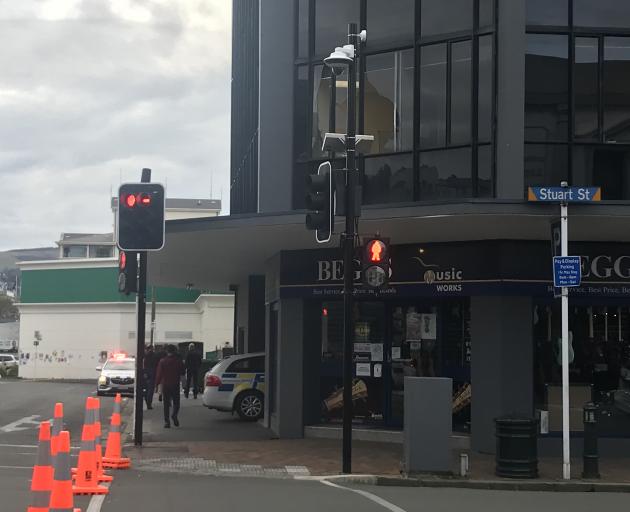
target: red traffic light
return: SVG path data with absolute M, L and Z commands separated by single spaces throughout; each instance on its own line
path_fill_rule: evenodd
M 386 257 L 386 245 L 381 240 L 375 239 L 368 242 L 367 252 L 368 256 L 370 262 L 377 263 L 383 262 Z
M 126 259 L 126 254 L 124 251 L 120 251 L 119 256 L 119 267 L 122 271 L 123 270 L 126 268 L 127 257 Z
M 140 197 L 140 203 L 145 206 L 147 206 L 151 204 L 151 196 L 148 194 L 142 194 Z
M 129 208 L 133 208 L 135 207 L 137 203 L 137 199 L 135 195 L 131 194 L 130 194 L 125 197 L 124 201 L 127 207 Z

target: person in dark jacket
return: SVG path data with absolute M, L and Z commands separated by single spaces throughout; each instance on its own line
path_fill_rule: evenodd
M 194 399 L 196 399 L 199 391 L 198 380 L 198 376 L 202 360 L 201 354 L 196 351 L 194 343 L 190 343 L 188 352 L 186 358 L 186 384 L 184 390 L 184 396 L 188 399 L 191 386 L 192 385 Z
M 146 391 L 145 398 L 147 409 L 152 409 L 152 403 L 155 386 L 155 380 L 157 367 L 161 358 L 155 351 L 153 345 L 147 345 L 145 351 L 145 355 L 143 363 L 144 376 L 145 380 L 145 387 Z
M 180 380 L 185 370 L 184 365 L 174 345 L 167 345 L 167 356 L 162 358 L 158 364 L 155 385 L 156 390 L 161 384 L 164 410 L 164 428 L 170 428 L 170 419 L 172 419 L 175 426 L 179 426 L 178 414 L 180 407 Z M 173 404 L 172 414 L 169 418 L 171 400 Z

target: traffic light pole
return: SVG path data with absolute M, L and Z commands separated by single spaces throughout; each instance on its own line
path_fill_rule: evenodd
M 134 446 L 142 446 L 143 428 L 144 376 L 143 367 L 145 347 L 146 297 L 147 273 L 147 251 L 139 251 L 138 279 L 137 304 L 137 327 L 136 331 L 137 335 L 136 360 L 135 390 L 134 441 Z M 142 172 L 141 182 L 146 183 L 150 183 L 151 179 L 151 170 L 144 168 Z
M 348 97 L 346 147 L 346 223 L 343 238 L 344 284 L 344 345 L 343 368 L 343 431 L 342 454 L 342 472 L 348 474 L 352 472 L 352 430 L 353 408 L 352 392 L 353 382 L 353 343 L 354 329 L 353 306 L 354 284 L 354 257 L 356 230 L 355 200 L 358 170 L 356 164 L 356 64 L 358 57 L 357 24 L 348 24 L 348 43 L 355 45 L 356 50 L 354 59 L 348 68 Z

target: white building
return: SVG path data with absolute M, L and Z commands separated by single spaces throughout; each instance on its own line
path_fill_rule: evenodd
M 95 368 L 110 354 L 119 350 L 134 355 L 136 344 L 136 314 L 135 295 L 127 296 L 118 292 L 117 283 L 118 267 L 117 252 L 112 234 L 87 234 L 63 233 L 59 241 L 59 260 L 19 262 L 22 273 L 20 301 L 17 305 L 20 311 L 20 376 L 28 378 L 90 379 L 96 377 Z M 190 289 L 152 288 L 149 283 L 147 296 L 146 342 L 150 342 L 151 328 L 150 316 L 152 291 L 156 297 L 156 322 L 153 339 L 155 344 L 198 342 L 204 343 L 204 353 L 232 341 L 233 335 L 234 298 L 229 294 L 214 294 Z M 167 199 L 167 219 L 189 217 L 193 218 L 215 216 L 220 212 L 220 201 Z M 116 209 L 116 201 L 112 200 L 112 210 Z

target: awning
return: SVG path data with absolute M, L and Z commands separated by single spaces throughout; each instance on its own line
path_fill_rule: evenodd
M 149 254 L 149 283 L 157 286 L 190 287 L 217 292 L 228 292 L 230 285 L 244 282 L 248 275 L 264 274 L 267 261 L 279 251 L 330 247 L 339 247 L 339 236 L 335 235 L 330 243 L 324 245 L 316 244 L 313 232 L 305 229 L 303 212 L 291 213 L 242 215 L 168 221 L 166 228 L 166 243 L 163 250 Z M 493 201 L 472 200 L 458 203 L 440 203 L 382 208 L 364 208 L 359 226 L 360 236 L 368 236 L 377 233 L 390 238 L 393 244 L 502 239 L 545 240 L 550 239 L 550 222 L 558 217 L 560 207 L 553 205 L 529 204 L 522 201 Z M 569 206 L 569 240 L 592 241 L 630 241 L 630 204 L 625 202 L 608 202 L 595 205 Z M 335 229 L 341 233 L 343 226 L 341 218 Z

